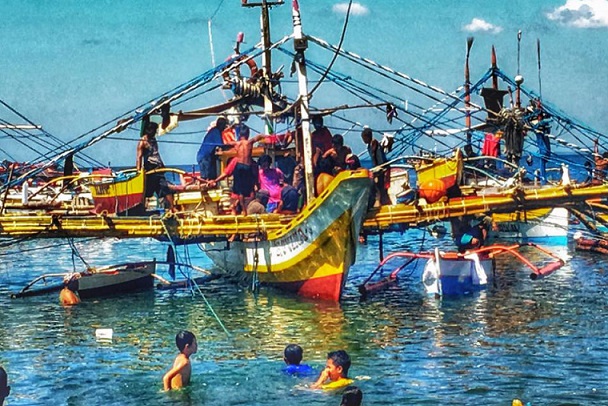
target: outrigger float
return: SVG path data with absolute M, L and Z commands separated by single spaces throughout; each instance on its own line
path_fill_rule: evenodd
M 421 281 L 426 293 L 438 296 L 457 296 L 471 293 L 484 289 L 490 284 L 497 279 L 495 258 L 501 255 L 508 254 L 512 256 L 528 267 L 532 271 L 529 275 L 531 280 L 537 280 L 553 273 L 564 265 L 564 260 L 547 250 L 533 243 L 520 243 L 508 246 L 498 244 L 471 250 L 464 253 L 454 252 L 442 252 L 437 248 L 432 252 L 422 252 L 418 253 L 406 252 L 392 253 L 385 258 L 359 288 L 360 293 L 365 296 L 384 288 L 397 281 L 399 273 L 406 269 L 415 268 L 418 260 L 425 260 L 424 270 L 421 275 Z M 519 250 L 524 247 L 530 247 L 542 253 L 552 260 L 540 266 L 536 266 L 525 257 Z M 369 282 L 377 274 L 382 275 L 387 268 L 393 269 L 387 277 L 381 277 L 378 281 Z
M 541 185 L 532 185 L 519 168 L 521 149 L 510 144 L 509 159 L 517 170 L 500 171 L 500 164 L 481 168 L 476 163 L 497 158 L 484 153 L 475 158 L 457 151 L 478 144 L 500 130 L 521 136 L 521 147 L 531 142 L 524 132 L 574 152 L 583 158 L 571 166 L 593 159 L 590 150 L 561 138 L 568 131 L 577 140 L 590 140 L 601 135 L 569 118 L 522 86 L 523 78 L 512 79 L 497 68 L 494 52 L 491 68 L 478 83 L 471 84 L 468 75 L 468 59 L 472 41 L 468 43 L 464 86 L 450 93 L 302 32 L 299 3 L 292 1 L 293 34 L 271 43 L 268 10 L 284 1 L 242 4 L 246 7 L 262 7 L 262 42 L 242 53 L 237 40 L 236 54 L 212 69 L 87 134 L 91 138 L 76 146 L 64 145 L 53 158 L 41 157 L 30 170 L 4 179 L 0 192 L 5 198 L 0 213 L 0 237 L 16 239 L 93 237 L 154 238 L 174 246 L 197 243 L 224 272 L 244 274 L 254 282 L 252 286 L 267 284 L 315 298 L 339 301 L 351 266 L 355 260 L 359 232 L 374 234 L 425 226 L 463 216 L 519 213 L 508 222 L 524 222 L 533 217 L 544 218 L 531 213 L 558 207 L 589 213 L 588 202 L 608 196 L 607 183 L 550 182 L 546 172 L 534 177 Z M 177 197 L 177 211 L 132 210 L 147 203 L 140 182 L 146 175 L 138 172 L 124 179 L 113 173 L 86 183 L 94 202 L 87 213 L 77 212 L 64 205 L 51 210 L 22 207 L 20 211 L 5 204 L 8 195 L 45 170 L 82 154 L 84 150 L 114 134 L 135 129 L 131 127 L 156 119 L 160 124 L 160 133 L 169 138 L 177 125 L 186 126 L 194 120 L 225 113 L 232 117 L 261 117 L 267 134 L 278 134 L 276 127 L 283 124 L 296 134 L 296 150 L 303 166 L 305 206 L 297 215 L 271 214 L 243 216 L 225 215 L 226 190 L 195 190 L 182 201 Z M 358 116 L 346 117 L 347 112 L 357 113 L 363 108 L 379 111 L 390 127 L 394 143 L 389 164 L 405 163 L 416 167 L 420 176 L 417 185 L 397 185 L 398 195 L 409 194 L 409 201 L 367 209 L 373 176 L 365 169 L 341 171 L 322 193 L 316 194 L 310 128 L 311 110 L 347 125 L 340 129 L 345 135 L 358 126 Z M 313 44 L 357 66 L 376 73 L 379 79 L 371 85 L 304 56 L 309 46 Z M 331 97 L 357 101 L 336 107 L 311 109 L 309 99 L 318 87 L 308 90 L 309 74 L 316 74 L 320 81 L 337 85 Z M 195 98 L 217 88 L 216 79 L 233 92 L 234 97 L 207 108 L 192 108 Z M 298 84 L 281 83 L 282 70 L 271 70 L 271 50 L 287 55 Z M 498 89 L 498 78 L 516 90 L 509 106 L 504 106 L 503 97 L 511 91 Z M 534 156 L 544 164 L 558 158 L 544 149 Z M 414 91 L 416 99 L 404 101 L 396 86 Z M 298 93 L 292 100 L 278 92 L 291 88 Z M 486 100 L 484 107 L 470 98 L 479 92 Z M 522 107 L 521 94 L 529 96 L 531 109 Z M 241 74 L 240 67 L 249 66 L 250 77 Z M 437 147 L 425 150 L 424 137 Z M 262 57 L 263 66 L 258 70 L 254 58 Z M 558 136 L 551 133 L 549 123 L 560 130 Z M 408 147 L 416 156 L 413 160 L 405 154 Z M 463 118 L 465 128 L 453 128 Z M 490 78 L 493 87 L 481 87 Z M 283 46 L 292 39 L 292 49 Z M 126 187 L 131 180 L 138 188 Z M 371 172 L 386 169 L 384 164 Z M 450 156 L 457 150 L 456 162 Z

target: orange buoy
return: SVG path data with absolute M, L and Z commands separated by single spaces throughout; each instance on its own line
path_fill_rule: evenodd
M 66 287 L 65 287 L 61 290 L 59 298 L 61 304 L 65 306 L 70 306 L 75 305 L 80 303 L 80 300 L 77 294 L 71 290 Z
M 447 195 L 447 189 L 443 181 L 439 179 L 433 179 L 422 183 L 419 187 L 419 196 L 427 201 L 427 203 L 434 203 L 440 200 L 442 197 Z

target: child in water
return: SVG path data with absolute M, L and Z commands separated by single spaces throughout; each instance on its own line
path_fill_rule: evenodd
M 311 387 L 315 389 L 337 389 L 352 384 L 353 380 L 348 378 L 348 373 L 351 363 L 349 355 L 343 350 L 339 350 L 328 353 L 326 367 L 321 373 L 318 379 Z
M 185 330 L 183 330 L 176 335 L 176 345 L 180 352 L 177 356 L 171 369 L 163 377 L 163 382 L 164 390 L 179 389 L 190 384 L 191 370 L 190 356 L 197 352 L 197 343 L 196 338 L 193 333 Z
M 362 402 L 363 395 L 361 390 L 356 386 L 348 386 L 344 390 L 340 406 L 360 406 Z
M 8 384 L 8 377 L 6 372 L 2 366 L 0 366 L 0 406 L 4 403 L 5 398 L 10 394 L 10 390 L 11 388 Z
M 301 364 L 303 356 L 303 351 L 302 347 L 296 344 L 290 344 L 285 347 L 284 353 L 284 360 L 287 365 L 282 370 L 285 374 L 301 376 L 308 376 L 316 374 L 315 370 L 310 366 L 306 364 Z

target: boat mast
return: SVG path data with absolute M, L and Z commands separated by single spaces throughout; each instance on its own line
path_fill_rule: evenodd
M 464 89 L 465 93 L 464 97 L 465 105 L 465 125 L 467 129 L 466 138 L 467 145 L 471 145 L 471 109 L 470 98 L 471 100 L 470 91 L 470 81 L 469 60 L 470 52 L 474 39 L 472 36 L 467 39 L 467 47 L 465 61 L 465 71 L 464 69 L 465 78 Z
M 271 44 L 270 33 L 270 27 L 269 10 L 272 6 L 284 4 L 284 0 L 272 1 L 263 0 L 255 3 L 248 3 L 247 0 L 242 0 L 242 7 L 261 7 L 261 16 L 260 20 L 262 44 L 264 50 L 262 54 L 262 67 L 263 74 L 262 79 L 265 83 L 263 94 L 264 102 L 264 118 L 266 129 L 266 133 L 270 134 L 274 133 L 274 127 L 272 118 L 273 108 L 273 104 L 271 98 L 273 84 L 272 86 L 271 52 L 270 48 Z
M 520 47 L 522 35 L 522 31 L 520 29 L 518 32 L 517 39 L 518 43 L 517 48 L 517 74 L 515 78 L 516 88 L 516 108 L 519 109 L 521 108 L 521 85 L 524 81 L 523 77 L 520 73 Z
M 491 52 L 491 57 L 492 77 L 492 87 L 494 90 L 498 90 L 498 86 L 497 67 L 497 58 L 494 45 L 492 45 Z
M 303 35 L 298 0 L 292 0 L 292 11 L 294 34 L 294 48 L 296 55 L 294 60 L 296 67 L 298 76 L 299 102 L 300 118 L 301 118 L 303 161 L 305 176 L 306 200 L 308 204 L 314 197 L 314 177 L 312 165 L 312 145 L 310 129 L 309 99 L 307 81 L 307 76 L 304 52 L 307 48 L 307 38 Z

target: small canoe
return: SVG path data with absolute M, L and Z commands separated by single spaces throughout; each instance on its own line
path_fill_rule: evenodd
M 153 274 L 156 270 L 156 261 L 145 261 L 147 262 L 126 263 L 97 269 L 93 268 L 82 272 L 72 273 L 58 273 L 41 275 L 33 280 L 19 292 L 10 295 L 13 298 L 30 297 L 59 291 L 67 286 L 72 290 L 77 292 L 81 298 L 90 298 L 128 293 L 153 288 L 154 284 Z M 56 281 L 47 285 L 48 280 Z

